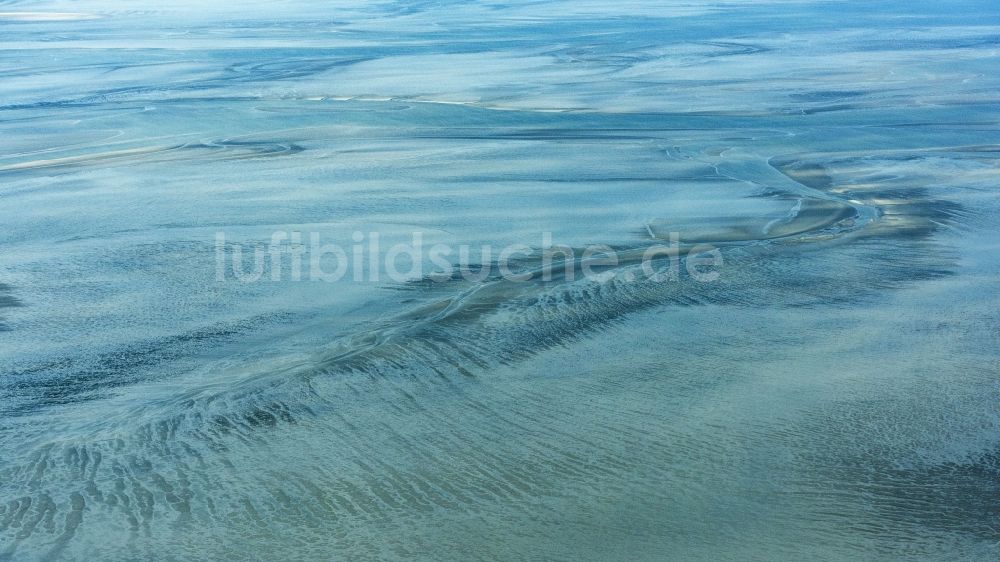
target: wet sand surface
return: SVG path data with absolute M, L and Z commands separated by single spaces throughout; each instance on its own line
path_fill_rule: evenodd
M 1000 20 L 990 3 L 641 2 L 245 3 L 240 9 L 181 2 L 127 9 L 111 2 L 13 1 L 0 6 L 0 560 L 267 559 L 992 559 L 998 555 L 1000 479 L 1000 98 Z M 256 283 L 218 275 L 218 233 L 228 250 L 266 248 L 274 232 L 316 233 L 345 247 L 377 231 L 385 249 L 420 232 L 425 245 L 526 246 L 513 268 L 522 278 L 413 275 L 404 282 L 347 276 L 332 283 L 292 279 L 270 262 Z M 712 281 L 643 276 L 643 255 L 675 239 L 682 270 L 709 243 L 724 260 Z M 548 264 L 541 259 L 542 233 L 574 251 L 574 259 Z M 597 243 L 616 253 L 613 266 L 580 251 Z

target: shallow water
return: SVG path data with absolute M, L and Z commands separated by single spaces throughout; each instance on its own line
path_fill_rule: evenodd
M 180 2 L 124 8 L 114 2 L 0 1 L 0 560 L 193 558 L 700 559 L 990 559 L 1000 547 L 1000 203 L 998 199 L 1000 18 L 991 3 L 647 2 L 243 2 L 239 8 Z M 417 232 L 425 245 L 468 246 L 489 275 L 439 277 L 403 258 L 404 280 L 369 259 L 375 234 L 384 251 Z M 716 279 L 643 276 L 642 253 L 677 238 L 685 270 L 697 243 L 715 246 L 723 259 Z M 363 260 L 334 282 L 294 277 L 293 247 L 309 247 L 312 233 Z M 581 249 L 597 243 L 619 258 L 586 277 Z M 512 267 L 522 281 L 498 275 L 497 251 L 524 244 Z M 540 258 L 547 241 L 569 247 L 576 259 L 549 266 Z M 274 233 L 284 234 L 276 261 L 267 254 Z M 265 252 L 255 280 L 253 249 Z

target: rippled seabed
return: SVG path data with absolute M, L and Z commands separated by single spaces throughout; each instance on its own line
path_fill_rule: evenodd
M 506 2 L 360 2 L 122 3 L 0 1 L 0 559 L 381 558 L 440 557 L 458 559 L 994 558 L 1000 548 L 1000 202 L 998 190 L 1000 19 L 992 2 Z M 544 230 L 558 243 L 642 250 L 670 231 L 718 243 L 726 261 L 716 282 L 652 282 L 627 261 L 597 279 L 374 282 L 216 281 L 215 234 L 224 231 L 229 244 L 265 245 L 274 231 L 316 232 L 346 247 L 354 232 L 379 232 L 388 244 L 422 231 L 426 243 L 541 246 Z

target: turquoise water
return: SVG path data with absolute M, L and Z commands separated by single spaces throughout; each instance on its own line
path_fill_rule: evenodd
M 926 3 L 880 2 L 281 2 L 133 4 L 0 0 L 0 560 L 268 559 L 993 559 L 1000 549 L 1000 167 L 1000 16 L 989 2 Z M 486 272 L 480 279 L 412 254 L 385 261 L 389 248 L 413 244 L 415 232 L 425 245 L 454 249 L 443 264 Z M 668 255 L 646 262 L 643 253 L 676 240 L 680 275 L 652 279 L 643 267 L 667 272 Z M 708 279 L 692 267 L 698 242 L 718 251 Z M 594 246 L 618 260 L 584 276 Z M 572 251 L 571 263 L 543 261 L 549 243 Z M 319 257 L 311 237 L 344 250 Z M 500 253 L 518 247 L 509 272 L 502 275 Z

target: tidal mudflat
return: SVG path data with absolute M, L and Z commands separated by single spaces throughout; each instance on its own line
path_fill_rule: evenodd
M 327 2 L 139 3 L 0 0 L 0 560 L 271 559 L 995 559 L 1000 553 L 1000 18 L 991 2 L 597 1 Z

